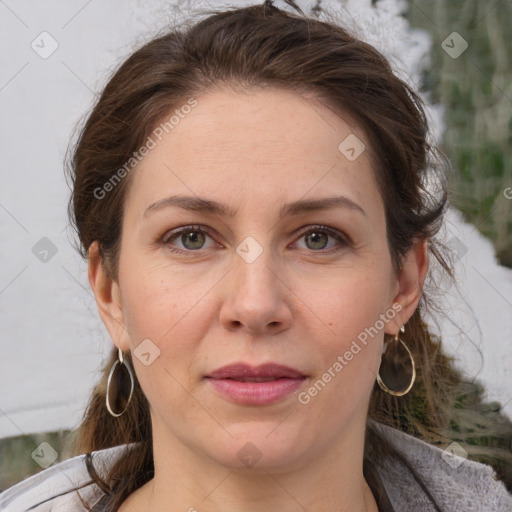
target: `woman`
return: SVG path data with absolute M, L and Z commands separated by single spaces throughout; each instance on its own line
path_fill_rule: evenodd
M 424 284 L 432 256 L 452 278 L 450 266 L 436 237 L 447 202 L 444 162 L 426 142 L 427 125 L 419 97 L 393 74 L 386 60 L 374 49 L 335 25 L 282 11 L 267 1 L 260 5 L 218 12 L 183 31 L 172 31 L 136 51 L 111 78 L 81 133 L 72 157 L 73 194 L 70 207 L 100 314 L 116 348 L 92 397 L 80 431 L 79 457 L 54 466 L 6 491 L 0 498 L 1 510 L 238 511 L 397 511 L 512 510 L 512 498 L 489 466 L 464 458 L 464 448 L 455 442 L 447 452 L 455 392 L 464 386 L 421 317 L 429 305 Z

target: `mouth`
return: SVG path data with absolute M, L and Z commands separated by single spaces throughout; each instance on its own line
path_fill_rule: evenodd
M 279 379 L 282 378 L 296 378 L 307 377 L 302 372 L 290 367 L 274 363 L 269 363 L 257 366 L 252 366 L 243 362 L 225 366 L 210 373 L 206 378 L 219 379 L 231 379 L 241 381 L 250 381 L 259 382 Z M 259 380 L 252 380 L 254 379 L 261 379 Z
M 245 363 L 236 363 L 216 370 L 205 377 L 214 390 L 221 396 L 229 401 L 243 405 L 266 405 L 280 401 L 297 391 L 308 377 L 298 370 L 282 365 L 271 363 L 255 367 Z
M 270 377 L 236 377 L 230 378 L 232 377 L 228 377 L 227 380 L 232 380 L 240 382 L 269 382 L 277 380 L 286 377 L 276 377 L 278 378 Z

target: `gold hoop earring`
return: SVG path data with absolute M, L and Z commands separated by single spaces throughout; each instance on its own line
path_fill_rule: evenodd
M 109 413 L 114 417 L 119 417 L 125 412 L 132 397 L 134 389 L 134 378 L 133 373 L 129 365 L 125 362 L 122 350 L 119 347 L 118 352 L 118 359 L 113 364 L 108 375 L 106 395 L 106 406 Z M 114 408 L 111 407 L 110 395 L 111 391 L 111 386 L 114 381 L 114 400 L 115 408 L 121 409 L 121 412 L 114 412 Z M 122 393 L 127 387 L 126 376 L 128 373 L 130 384 L 130 390 L 127 399 L 126 396 L 126 392 Z M 125 369 L 127 372 L 117 372 L 117 374 L 113 381 L 114 372 L 118 366 Z
M 408 393 L 411 389 L 414 383 L 416 376 L 415 363 L 412 354 L 404 342 L 400 338 L 397 332 L 393 342 L 384 344 L 381 363 L 377 377 L 377 382 L 382 390 L 394 396 L 402 396 Z M 403 324 L 400 331 L 405 332 Z

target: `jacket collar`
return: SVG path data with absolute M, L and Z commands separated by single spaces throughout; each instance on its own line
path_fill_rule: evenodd
M 376 461 L 375 466 L 395 512 L 409 511 L 422 512 L 501 512 L 512 509 L 512 497 L 507 491 L 503 483 L 497 480 L 493 469 L 489 466 L 457 456 L 393 428 L 371 421 L 372 426 L 391 446 L 396 455 L 386 458 L 383 462 Z M 90 456 L 81 455 L 55 465 L 19 483 L 0 494 L 0 511 L 18 512 L 32 510 L 39 512 L 83 511 L 87 510 L 78 496 L 77 490 L 90 506 L 96 506 L 106 494 L 92 479 L 87 467 L 87 457 L 91 461 L 97 474 L 104 481 L 110 469 L 135 443 L 92 452 Z

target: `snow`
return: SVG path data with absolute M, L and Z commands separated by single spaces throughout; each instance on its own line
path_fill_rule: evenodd
M 31 0 L 8 7 L 4 2 L 0 7 L 0 119 L 1 178 L 0 197 L 0 310 L 2 330 L 0 369 L 0 438 L 76 427 L 112 342 L 101 323 L 87 279 L 86 266 L 71 246 L 71 233 L 66 227 L 66 207 L 69 193 L 61 166 L 72 127 L 85 114 L 113 68 L 137 46 L 164 27 L 168 21 L 178 21 L 192 3 L 183 1 L 181 11 L 168 11 L 169 1 L 129 0 L 121 5 L 113 0 L 89 3 L 51 0 L 43 3 Z M 512 418 L 511 385 L 512 352 L 509 347 L 512 331 L 512 271 L 496 264 L 491 243 L 480 235 L 474 227 L 463 222 L 457 211 L 450 211 L 446 223 L 446 239 L 459 238 L 458 247 L 466 250 L 457 265 L 461 280 L 461 296 L 457 297 L 452 287 L 443 295 L 448 315 L 440 324 L 445 345 L 458 359 L 470 378 L 479 378 L 486 386 L 489 399 L 500 401 Z M 332 14 L 356 30 L 392 60 L 396 70 L 414 85 L 418 83 L 421 71 L 429 62 L 430 39 L 424 32 L 411 30 L 400 14 L 405 4 L 396 0 L 381 1 L 373 8 L 370 0 L 339 2 L 332 0 L 322 3 L 333 9 Z M 33 49 L 45 30 L 59 45 L 55 52 L 44 60 Z M 432 106 L 433 138 L 440 139 L 443 130 L 441 106 Z M 58 251 L 46 262 L 41 261 L 32 250 L 36 243 L 43 244 L 43 250 Z M 208 7 L 253 4 L 247 1 L 209 2 Z M 316 2 L 297 2 L 307 12 Z M 451 324 L 457 320 L 461 330 Z M 45 236 L 52 242 L 39 241 Z

